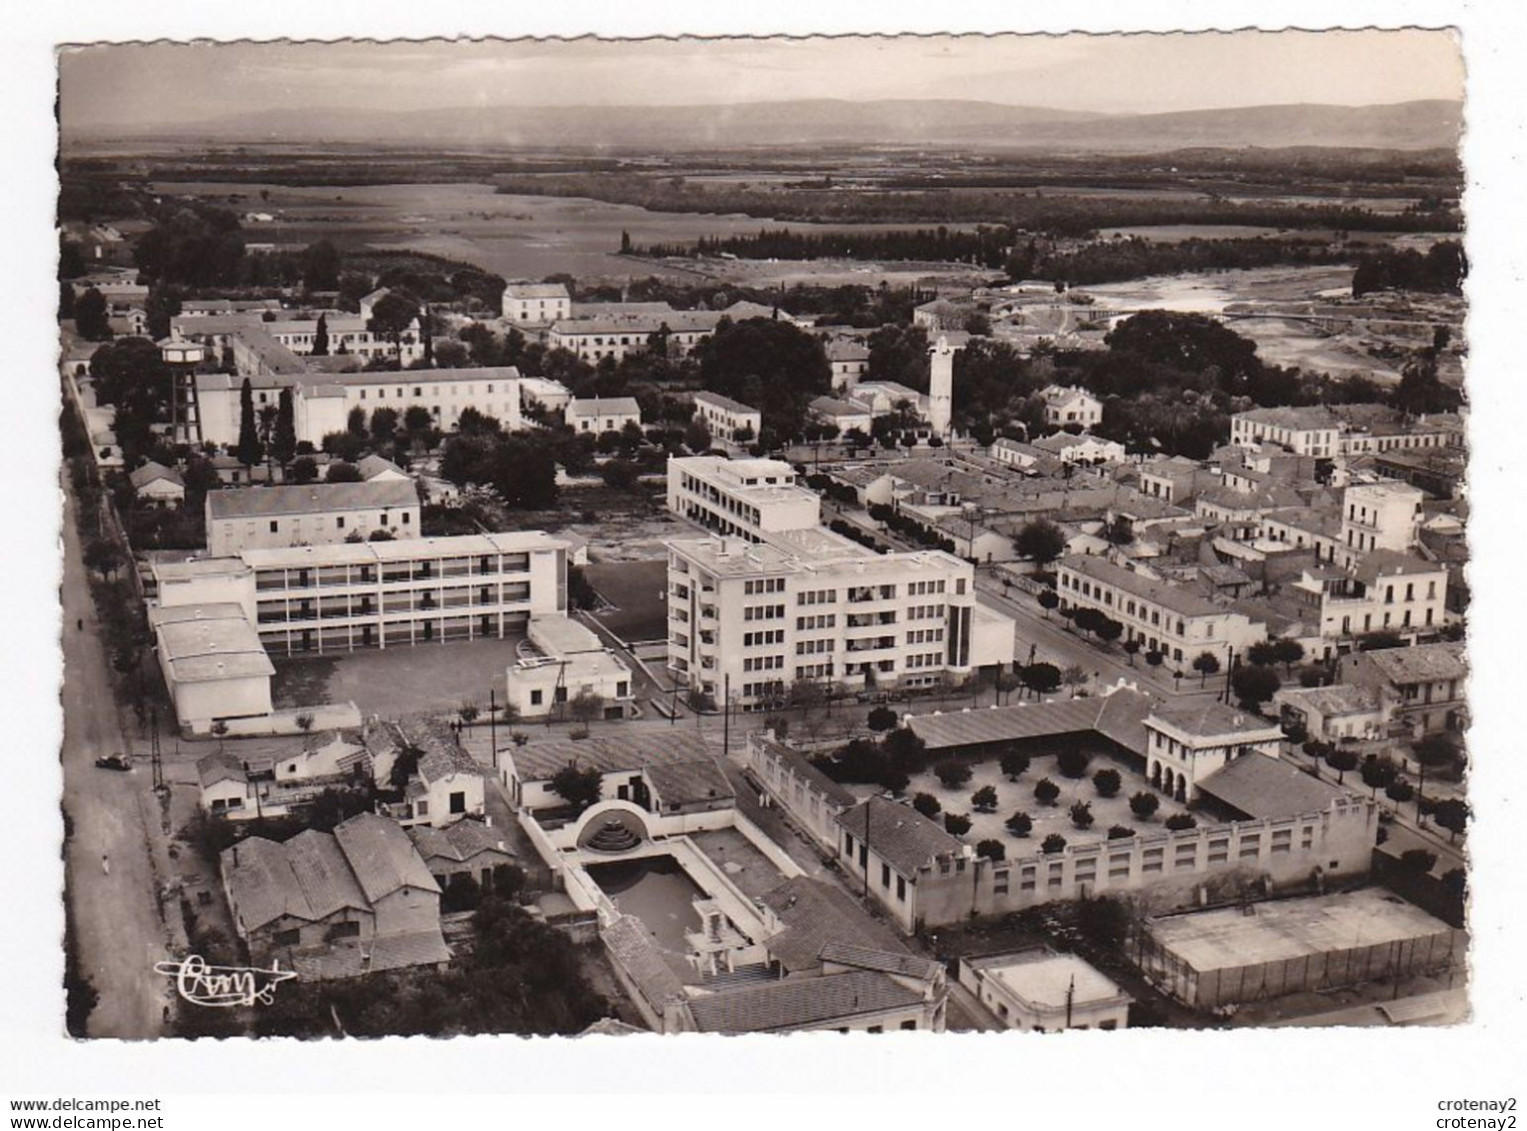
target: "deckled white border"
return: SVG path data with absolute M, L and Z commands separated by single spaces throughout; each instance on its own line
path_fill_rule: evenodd
M 1002 1122 L 1052 1117 L 1083 1127 L 1124 1119 L 1144 1124 L 1283 1115 L 1317 1128 L 1360 1117 L 1365 1125 L 1434 1126 L 1436 1098 L 1508 1093 L 1523 1080 L 1514 1055 L 1521 1039 L 1520 878 L 1510 856 L 1524 759 L 1510 707 L 1520 699 L 1521 568 L 1522 422 L 1523 217 L 1511 209 L 1521 195 L 1523 20 L 1504 4 L 1396 2 L 1148 4 L 1109 0 L 1067 6 L 988 2 L 855 5 L 785 2 L 727 11 L 713 1 L 648 5 L 336 2 L 227 5 L 72 1 L 56 6 L 32 4 L 8 15 L 4 54 L 5 286 L 4 530 L 11 545 L 4 582 L 6 740 L 3 755 L 6 924 L 0 942 L 10 979 L 0 1019 L 5 1041 L 0 1093 L 158 1092 L 647 1091 L 877 1092 L 881 1099 L 739 1106 L 635 1100 L 601 1116 L 663 1127 L 799 1117 Z M 825 1037 L 778 1040 L 583 1041 L 575 1045 L 507 1040 L 400 1044 L 72 1045 L 56 1038 L 57 906 L 56 528 L 52 256 L 52 43 L 158 38 L 386 38 L 451 34 L 673 34 L 1323 27 L 1460 26 L 1469 72 L 1468 126 L 1471 394 L 1473 406 L 1474 606 L 1472 629 L 1476 833 L 1477 1022 L 1462 1030 L 1173 1034 L 1145 1032 L 1039 1041 L 947 1037 L 902 1045 Z M 499 1104 L 442 1102 L 440 1119 L 505 1121 L 559 1117 L 512 1100 Z M 261 1126 L 302 1119 L 301 1105 L 228 1107 L 231 1125 L 258 1111 Z M 562 1118 L 589 1119 L 586 1109 L 561 1107 Z M 987 1091 L 1006 1094 L 1004 1101 L 966 1101 Z

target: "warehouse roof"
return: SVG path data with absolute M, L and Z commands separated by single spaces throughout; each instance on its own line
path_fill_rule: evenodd
M 799 980 L 790 979 L 698 997 L 688 1003 L 698 1031 L 716 1033 L 745 1033 L 803 1029 L 894 1009 L 918 1007 L 923 1003 L 923 995 L 899 984 L 885 974 L 868 971 L 851 972 Z
M 878 796 L 874 796 L 836 817 L 837 823 L 903 875 L 912 876 L 938 858 L 964 855 L 968 849 L 961 841 L 910 807 Z
M 381 480 L 368 482 L 249 488 L 209 492 L 207 498 L 210 519 L 220 520 L 321 513 L 340 511 L 418 507 L 419 499 L 412 482 Z
M 1326 811 L 1334 801 L 1351 796 L 1346 790 L 1332 783 L 1318 779 L 1291 763 L 1259 752 L 1251 752 L 1234 759 L 1210 776 L 1197 782 L 1199 790 L 1252 819 L 1277 819 Z

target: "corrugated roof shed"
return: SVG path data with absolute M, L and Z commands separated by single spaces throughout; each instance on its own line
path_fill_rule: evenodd
M 1324 811 L 1337 799 L 1353 796 L 1333 783 L 1317 779 L 1291 763 L 1253 751 L 1237 758 L 1207 778 L 1198 782 L 1199 790 L 1251 819 L 1291 817 Z
M 698 997 L 688 1003 L 698 1031 L 713 1033 L 741 1033 L 774 1032 L 809 1028 L 893 1009 L 921 1006 L 924 997 L 878 972 L 856 971 L 847 973 L 795 980 L 790 979 Z

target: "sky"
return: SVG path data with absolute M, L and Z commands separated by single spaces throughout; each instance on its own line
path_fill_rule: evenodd
M 253 111 L 360 108 L 403 111 L 476 106 L 681 105 L 816 98 L 869 99 L 961 99 L 1099 112 L 1150 112 L 1302 102 L 1360 105 L 1463 96 L 1463 63 L 1455 38 L 1440 30 L 1038 36 L 675 40 L 471 41 L 92 45 L 60 51 L 61 115 L 65 131 L 194 122 Z

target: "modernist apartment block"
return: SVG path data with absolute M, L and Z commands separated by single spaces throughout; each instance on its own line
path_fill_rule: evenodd
M 794 468 L 786 462 L 768 459 L 728 460 L 719 456 L 670 457 L 667 472 L 667 494 L 669 511 L 723 534 L 740 536 L 755 541 L 769 534 L 815 527 L 820 524 L 820 497 L 798 483 Z
M 515 282 L 507 284 L 502 297 L 502 317 L 514 325 L 547 325 L 568 318 L 571 312 L 571 299 L 565 286 L 561 284 Z
M 522 532 L 250 551 L 242 556 L 254 571 L 259 635 L 267 650 L 276 654 L 341 651 L 503 637 L 524 632 L 532 616 L 566 613 L 566 545 L 541 531 Z
M 726 396 L 710 392 L 701 392 L 694 395 L 695 418 L 703 422 L 712 436 L 717 439 L 729 441 L 744 437 L 752 439 L 757 437 L 761 428 L 761 413 L 757 410 Z
M 1174 664 L 1189 663 L 1203 651 L 1213 652 L 1227 671 L 1230 659 L 1266 637 L 1266 625 L 1208 597 L 1097 558 L 1083 555 L 1069 555 L 1057 564 L 1057 586 L 1062 608 L 1097 608 L 1125 625 L 1125 640 L 1141 640 L 1144 648 L 1160 652 Z
M 778 535 L 763 543 L 720 537 L 669 541 L 669 666 L 681 682 L 719 699 L 729 693 L 743 709 L 765 708 L 778 702 L 796 681 L 843 685 L 851 688 L 930 685 L 987 665 L 1011 661 L 1014 649 L 1012 621 L 976 603 L 973 566 L 940 550 L 880 555 L 817 528 Z
M 367 482 L 255 488 L 208 492 L 204 501 L 209 555 L 224 558 L 251 549 L 337 544 L 355 538 L 366 539 L 379 530 L 395 538 L 416 538 L 420 527 L 420 503 L 413 483 L 382 479 Z
M 240 605 L 268 654 L 312 653 L 501 637 L 523 632 L 532 616 L 558 614 L 566 610 L 566 544 L 540 531 L 244 550 L 237 558 L 154 565 L 161 607 L 221 602 Z

